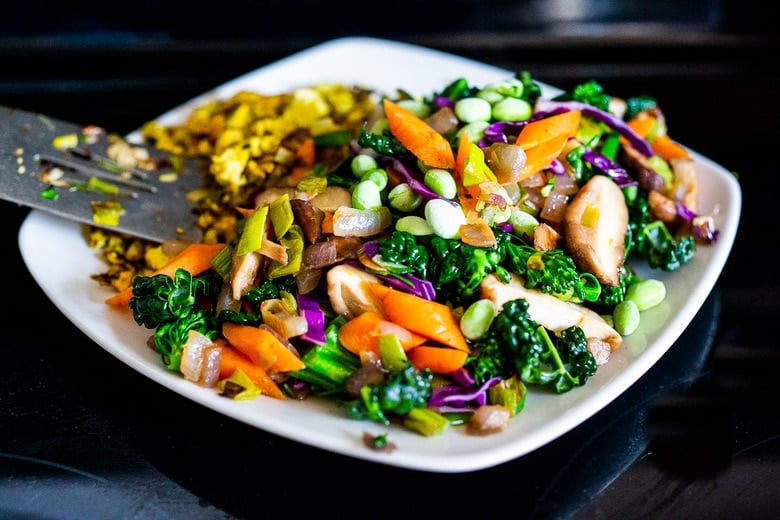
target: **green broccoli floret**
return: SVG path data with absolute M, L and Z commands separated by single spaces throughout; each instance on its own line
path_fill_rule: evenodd
M 425 407 L 432 394 L 432 382 L 433 374 L 429 369 L 418 370 L 411 362 L 406 361 L 402 370 L 392 371 L 388 373 L 384 381 L 378 383 L 364 385 L 360 390 L 360 398 L 342 403 L 349 417 L 355 419 L 364 419 L 376 421 L 386 425 L 390 423 L 390 417 L 397 416 L 405 416 L 415 409 Z
M 552 388 L 560 394 L 576 386 L 581 386 L 596 370 L 595 358 L 587 349 L 587 341 L 581 328 L 575 326 L 563 331 L 555 343 L 552 342 L 546 329 L 531 319 L 528 313 L 528 303 L 524 298 L 507 302 L 491 324 L 488 330 L 473 346 L 473 353 L 467 361 L 466 366 L 477 382 L 483 382 L 492 377 L 507 379 L 517 374 L 524 383 Z
M 178 269 L 173 278 L 162 274 L 149 277 L 141 276 L 135 278 L 133 282 L 133 296 L 128 303 L 136 323 L 150 329 L 156 329 L 153 338 L 154 344 L 161 354 L 164 365 L 170 370 L 179 371 L 183 345 L 186 343 L 189 330 L 196 330 L 214 339 L 219 333 L 219 322 L 213 307 L 222 282 L 213 276 L 205 275 L 193 278 L 189 272 L 183 269 Z

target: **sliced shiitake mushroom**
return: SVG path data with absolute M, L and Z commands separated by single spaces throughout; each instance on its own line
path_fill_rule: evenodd
M 613 180 L 603 175 L 595 175 L 581 188 L 567 207 L 564 215 L 565 245 L 579 269 L 592 273 L 603 284 L 616 287 L 619 282 L 619 269 L 625 261 L 625 240 L 628 227 L 629 215 L 623 192 Z

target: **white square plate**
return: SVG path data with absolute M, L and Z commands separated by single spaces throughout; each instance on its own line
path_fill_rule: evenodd
M 111 293 L 89 277 L 106 268 L 81 235 L 79 225 L 36 210 L 31 212 L 21 227 L 18 239 L 22 256 L 32 276 L 60 311 L 91 339 L 121 361 L 165 387 L 222 414 L 280 436 L 343 455 L 389 465 L 443 473 L 470 471 L 493 466 L 529 453 L 574 428 L 610 403 L 647 371 L 676 341 L 706 300 L 722 270 L 737 233 L 742 193 L 733 175 L 723 167 L 692 151 L 699 168 L 700 211 L 713 215 L 721 236 L 713 246 L 701 246 L 692 262 L 675 273 L 650 272 L 645 266 L 632 264 L 641 276 L 662 279 L 667 285 L 667 299 L 660 305 L 643 313 L 642 324 L 584 386 L 559 396 L 530 390 L 524 409 L 501 434 L 473 437 L 457 426 L 442 436 L 426 437 L 397 428 L 348 419 L 335 405 L 316 399 L 297 401 L 261 397 L 251 401 L 235 401 L 221 397 L 212 389 L 202 388 L 165 369 L 158 355 L 145 345 L 150 331 L 135 324 L 129 311 L 122 312 L 103 303 Z M 237 78 L 158 117 L 163 125 L 182 121 L 192 109 L 209 99 L 223 99 L 242 89 L 270 94 L 327 81 L 367 86 L 389 94 L 400 88 L 418 95 L 429 95 L 462 76 L 477 86 L 512 76 L 516 73 L 441 52 L 397 42 L 368 38 L 347 38 L 329 41 Z M 363 433 L 384 434 L 398 447 L 393 453 L 376 452 L 363 445 Z M 559 91 L 543 84 L 547 97 Z

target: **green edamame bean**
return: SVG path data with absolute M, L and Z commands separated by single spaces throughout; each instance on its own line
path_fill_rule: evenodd
M 358 178 L 362 180 L 363 176 L 368 172 L 379 167 L 376 160 L 373 156 L 366 154 L 357 154 L 351 161 L 350 165 L 352 173 Z
M 408 232 L 416 236 L 424 236 L 431 235 L 435 232 L 424 218 L 414 215 L 407 215 L 399 218 L 396 222 L 395 230 Z
M 460 238 L 460 229 L 462 225 L 466 223 L 465 215 L 462 209 L 459 205 L 455 205 L 443 199 L 432 199 L 426 203 L 424 211 L 426 220 L 433 230 L 436 235 L 443 238 L 454 239 Z
M 653 307 L 663 301 L 666 295 L 665 285 L 662 281 L 654 279 L 645 279 L 629 286 L 626 291 L 625 300 L 630 300 L 635 304 L 640 312 Z
M 422 203 L 423 199 L 421 195 L 413 191 L 411 187 L 406 183 L 400 183 L 392 188 L 388 194 L 388 202 L 390 206 L 399 211 L 406 212 L 410 212 L 414 210 Z
M 469 123 L 465 125 L 457 132 L 456 136 L 458 139 L 466 132 L 469 142 L 474 143 L 478 143 L 484 136 L 485 129 L 491 124 L 487 121 L 474 121 L 476 122 Z
M 397 102 L 398 105 L 406 109 L 421 118 L 429 117 L 430 113 L 430 108 L 424 103 L 420 101 L 412 99 L 402 99 Z
M 494 90 L 487 89 L 483 89 L 477 93 L 476 97 L 483 99 L 487 101 L 492 105 L 500 101 L 506 97 L 504 95 Z
M 529 102 L 522 99 L 512 98 L 505 98 L 494 105 L 492 109 L 492 115 L 494 119 L 501 121 L 523 121 L 529 119 L 533 113 L 533 109 Z
M 514 78 L 497 81 L 484 86 L 481 90 L 481 92 L 495 92 L 505 97 L 520 98 L 524 91 L 524 86 L 521 80 Z
M 452 175 L 449 171 L 436 168 L 431 168 L 424 174 L 424 184 L 437 194 L 448 199 L 453 199 L 457 194 L 457 185 Z
M 475 340 L 483 336 L 488 329 L 494 318 L 496 313 L 496 308 L 494 303 L 488 299 L 479 299 L 471 304 L 465 311 L 462 316 L 460 322 L 460 328 L 466 338 L 471 340 Z
M 387 185 L 388 181 L 388 176 L 386 170 L 382 168 L 373 168 L 365 173 L 361 180 L 364 181 L 369 181 L 375 183 L 379 187 L 380 191 L 385 189 Z
M 630 300 L 624 300 L 617 304 L 613 310 L 613 325 L 616 331 L 623 336 L 627 336 L 631 334 L 638 328 L 640 321 L 640 311 L 634 302 Z
M 455 104 L 454 111 L 459 120 L 468 123 L 479 121 L 489 121 L 491 117 L 491 106 L 489 102 L 484 99 L 473 97 L 459 99 Z
M 526 235 L 533 236 L 534 230 L 539 223 L 535 217 L 529 213 L 520 209 L 513 209 L 508 222 L 512 225 L 513 231 L 516 235 L 521 236 Z
M 381 193 L 379 188 L 373 181 L 360 181 L 354 188 L 352 194 L 352 206 L 357 209 L 361 210 L 378 208 L 382 206 Z

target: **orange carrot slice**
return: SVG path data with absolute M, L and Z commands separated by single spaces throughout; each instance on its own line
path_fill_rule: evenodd
M 302 360 L 279 340 L 273 332 L 264 326 L 243 325 L 230 322 L 223 322 L 222 333 L 231 345 L 244 354 L 255 363 L 270 374 L 282 371 L 288 371 L 301 369 L 305 366 Z
M 689 158 L 689 153 L 685 148 L 671 139 L 668 135 L 664 134 L 665 135 L 659 135 L 654 138 L 651 144 L 652 150 L 666 160 L 669 161 L 676 158 Z
M 193 243 L 186 247 L 169 262 L 159 269 L 155 271 L 152 275 L 164 274 L 174 278 L 177 269 L 182 268 L 189 272 L 193 277 L 202 273 L 211 268 L 211 261 L 218 252 L 222 250 L 225 246 L 224 244 L 211 244 Z M 118 307 L 127 307 L 132 296 L 132 286 L 131 286 L 107 298 L 104 302 L 110 305 Z
M 381 299 L 388 319 L 411 331 L 443 344 L 470 353 L 470 349 L 456 319 L 451 310 L 447 305 L 395 289 L 389 288 L 382 296 L 378 295 Z
M 406 148 L 426 165 L 439 168 L 452 169 L 455 162 L 452 148 L 447 140 L 416 115 L 403 107 L 385 98 L 383 102 L 384 109 L 392 135 Z
M 525 151 L 527 156 L 525 165 L 520 174 L 520 180 L 524 179 L 545 168 L 560 155 L 568 139 L 577 133 L 581 119 L 581 111 L 570 111 L 528 123 L 521 131 L 517 139 L 517 144 L 521 145 Z
M 447 347 L 443 347 L 428 345 L 421 345 L 410 349 L 407 353 L 407 357 L 414 366 L 419 369 L 430 369 L 432 372 L 440 374 L 449 374 L 462 367 L 466 361 L 468 353 L 464 351 Z
M 427 338 L 411 331 L 400 325 L 386 319 L 378 313 L 371 311 L 366 311 L 344 323 L 340 329 L 338 335 L 340 343 L 348 350 L 357 355 L 364 351 L 378 352 L 378 338 L 384 335 L 394 334 L 398 339 L 404 351 L 425 342 Z
M 303 178 L 313 167 L 316 159 L 316 147 L 313 138 L 306 138 L 301 144 L 296 152 L 296 156 L 290 174 L 290 180 L 294 183 L 300 182 Z
M 657 118 L 652 116 L 645 112 L 640 112 L 637 116 L 628 121 L 627 124 L 636 134 L 643 138 L 647 138 L 657 121 Z
M 470 151 L 470 143 L 467 132 L 464 132 L 459 140 L 453 176 L 455 178 L 458 194 L 458 199 L 464 211 L 469 222 L 473 221 L 479 214 L 476 208 L 481 191 L 479 185 L 466 186 L 464 182 L 463 175 L 464 166 L 469 159 Z
M 285 399 L 285 395 L 277 385 L 271 378 L 268 373 L 239 351 L 232 347 L 222 344 L 217 343 L 220 349 L 220 379 L 231 377 L 236 370 L 240 369 L 257 385 L 261 392 L 269 396 L 280 399 Z

